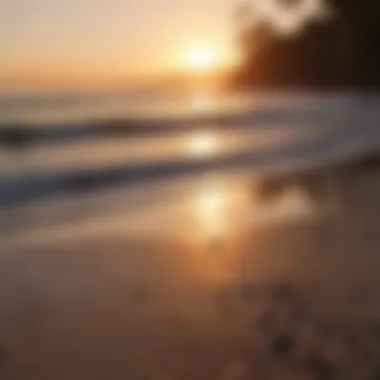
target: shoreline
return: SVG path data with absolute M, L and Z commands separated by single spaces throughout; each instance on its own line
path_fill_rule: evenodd
M 380 208 L 379 158 L 377 154 L 343 167 L 320 169 L 315 176 L 333 173 L 333 180 L 342 184 L 334 188 L 336 205 L 321 219 L 304 220 L 246 229 L 219 245 L 206 249 L 168 241 L 153 241 L 151 236 L 134 240 L 120 227 L 119 233 L 109 228 L 102 232 L 80 238 L 50 239 L 49 243 L 40 242 L 17 244 L 12 248 L 1 249 L 0 302 L 2 309 L 0 316 L 0 373 L 3 379 L 44 379 L 93 379 L 97 377 L 112 379 L 184 379 L 193 380 L 216 379 L 251 379 L 256 377 L 264 380 L 313 379 L 335 379 L 358 380 L 375 378 L 379 375 L 378 360 L 380 352 L 380 301 L 378 287 L 380 240 L 378 232 Z M 285 191 L 290 182 L 305 183 L 310 179 L 298 175 L 284 180 L 280 191 Z

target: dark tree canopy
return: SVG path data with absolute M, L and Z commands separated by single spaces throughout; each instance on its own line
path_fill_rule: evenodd
M 347 87 L 365 88 L 370 87 L 375 88 L 380 87 L 380 0 L 324 0 L 331 16 L 327 19 L 311 21 L 297 33 L 289 34 L 282 34 L 275 31 L 272 26 L 265 22 L 254 22 L 240 30 L 239 41 L 243 57 L 243 62 L 236 76 L 237 84 L 248 87 L 307 87 L 316 88 Z M 277 0 L 284 6 L 295 7 L 301 0 Z M 255 0 L 251 0 L 253 10 Z

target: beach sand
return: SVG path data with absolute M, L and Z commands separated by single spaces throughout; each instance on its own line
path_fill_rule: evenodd
M 380 169 L 374 165 L 351 165 L 337 168 L 326 168 L 320 171 L 329 183 L 329 207 L 321 207 L 317 217 L 274 224 L 256 224 L 237 231 L 227 239 L 211 241 L 207 247 L 201 247 L 179 239 L 153 239 L 110 234 L 29 242 L 23 241 L 0 243 L 0 379 L 50 380 L 71 379 L 189 380 L 308 379 L 326 380 L 333 379 L 380 379 L 380 293 L 379 284 L 380 262 Z M 261 187 L 261 199 L 273 193 L 273 185 Z M 290 177 L 296 182 L 305 181 L 300 177 Z

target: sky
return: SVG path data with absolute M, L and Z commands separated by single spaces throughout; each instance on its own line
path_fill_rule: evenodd
M 198 45 L 206 45 L 216 51 L 220 61 L 228 61 L 231 57 L 231 51 L 233 44 L 233 12 L 238 2 L 234 0 L 0 0 L 0 75 L 4 77 L 53 76 L 104 77 L 132 76 L 179 71 L 184 68 L 186 51 Z
M 234 15 L 242 0 L 0 0 L 0 84 L 25 80 L 70 81 L 115 80 L 173 73 L 182 73 L 189 69 L 188 64 L 192 62 L 198 66 L 214 60 L 217 67 L 227 67 L 236 61 L 237 54 L 235 40 Z M 297 9 L 290 12 L 278 7 L 279 0 L 250 0 L 257 18 L 271 22 L 283 32 L 303 27 L 304 23 L 320 11 L 323 0 L 300 0 Z

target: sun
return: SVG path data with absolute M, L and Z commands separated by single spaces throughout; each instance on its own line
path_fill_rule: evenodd
M 186 53 L 185 60 L 186 65 L 190 70 L 200 72 L 206 72 L 211 70 L 215 68 L 217 64 L 218 59 L 216 51 L 208 46 L 204 46 L 201 45 L 190 48 Z

